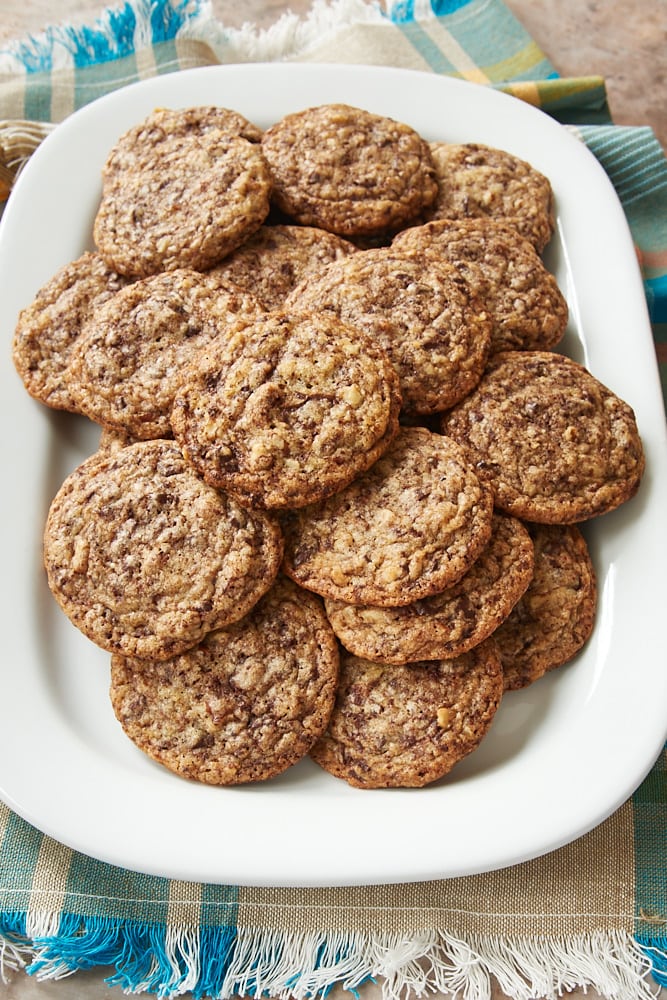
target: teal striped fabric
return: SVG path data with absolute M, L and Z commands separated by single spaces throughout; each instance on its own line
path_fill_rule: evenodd
M 369 908 L 363 933 L 356 926 L 358 895 L 290 892 L 187 883 L 138 874 L 96 861 L 47 838 L 0 803 L 0 969 L 25 968 L 33 975 L 50 976 L 97 966 L 112 966 L 111 985 L 170 997 L 189 992 L 193 997 L 250 995 L 307 997 L 344 983 L 353 991 L 375 974 L 388 976 L 390 998 L 426 989 L 473 988 L 490 997 L 490 975 L 501 975 L 505 991 L 517 998 L 579 984 L 596 987 L 603 996 L 648 1000 L 652 986 L 644 979 L 649 962 L 656 981 L 667 986 L 667 772 L 665 753 L 630 800 L 597 830 L 540 864 L 538 860 L 501 873 L 416 886 L 362 887 Z M 413 56 L 416 67 L 496 87 L 536 105 L 574 129 L 605 167 L 622 201 L 639 252 L 667 400 L 667 162 L 651 129 L 614 126 L 610 119 L 604 83 L 598 75 L 564 80 L 501 0 L 399 0 L 376 23 L 391 30 Z M 212 23 L 205 0 L 134 0 L 107 14 L 93 28 L 55 30 L 0 52 L 0 180 L 9 186 L 16 164 L 2 144 L 2 126 L 17 120 L 51 123 L 109 91 L 151 73 L 169 72 L 244 56 L 235 35 Z M 547 914 L 560 913 L 569 933 L 550 934 L 516 899 L 527 887 L 535 890 Z M 461 904 L 475 892 L 478 899 L 509 902 L 485 922 L 483 934 Z M 581 927 L 587 898 L 615 901 L 591 929 Z M 440 915 L 427 930 L 414 931 L 414 916 L 430 910 Z M 555 870 L 572 912 L 554 900 Z M 342 24 L 350 24 L 349 4 L 332 4 Z M 147 50 L 134 50 L 135 38 L 146 37 Z
M 652 956 L 654 964 L 654 976 L 661 985 L 667 986 L 667 869 L 667 748 L 633 797 L 634 836 L 635 842 L 635 868 L 637 907 L 637 938 Z

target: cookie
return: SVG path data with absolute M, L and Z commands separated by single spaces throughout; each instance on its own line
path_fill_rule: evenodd
M 407 124 L 345 104 L 335 103 L 313 107 L 287 115 L 264 132 L 262 148 L 270 168 L 273 186 L 272 200 L 278 209 L 297 222 L 327 230 L 345 237 L 374 234 L 397 228 L 416 217 L 434 201 L 438 190 L 429 145 Z
M 435 595 L 402 607 L 386 608 L 353 605 L 326 599 L 325 608 L 334 631 L 344 646 L 353 654 L 378 663 L 399 664 L 412 661 L 451 658 L 462 654 L 488 638 L 509 614 L 530 583 L 533 573 L 533 545 L 527 529 L 519 520 L 502 515 L 494 515 L 491 539 L 481 554 L 459 582 Z
M 300 506 L 317 501 L 340 489 L 369 466 L 387 449 L 397 430 L 401 401 L 398 377 L 385 354 L 357 330 L 348 328 L 330 313 L 293 315 L 279 310 L 202 350 L 175 398 L 172 414 L 172 429 L 188 461 L 209 484 L 233 492 L 243 503 L 267 509 Z
M 515 516 L 540 523 L 575 523 L 609 511 L 631 498 L 639 487 L 645 464 L 643 449 L 632 408 L 596 379 L 587 369 L 565 356 L 547 352 L 503 352 L 492 357 L 482 380 L 474 392 L 441 419 L 442 431 L 461 443 L 480 478 L 492 487 L 497 508 Z
M 488 640 L 467 653 L 455 658 L 404 665 L 381 665 L 344 653 L 341 657 L 341 671 L 335 705 L 327 730 L 310 752 L 311 758 L 326 771 L 357 788 L 422 787 L 443 777 L 461 760 L 474 751 L 488 732 L 503 695 L 502 668 L 492 640 Z
M 235 621 L 247 613 L 274 582 L 283 552 L 279 526 L 265 515 L 248 512 L 228 496 L 207 486 L 188 466 L 174 442 L 157 440 L 142 442 L 90 457 L 68 476 L 50 506 L 44 534 L 44 559 L 49 587 L 65 614 L 86 636 L 103 649 L 132 656 L 163 659 L 174 655 L 198 643 L 210 631 Z
M 117 451 L 131 444 L 137 443 L 138 439 L 132 435 L 102 426 L 97 449 L 98 453 Z
M 438 196 L 426 215 L 426 219 L 459 219 L 473 217 L 489 217 L 508 221 L 541 252 L 550 240 L 555 227 L 554 198 L 550 180 L 526 161 L 504 150 L 478 143 L 451 144 L 447 143 L 431 143 L 430 148 L 439 184 Z
M 170 416 L 174 398 L 183 381 L 185 367 L 199 349 L 236 324 L 256 319 L 263 312 L 250 294 L 235 287 L 222 276 L 204 275 L 190 269 L 179 269 L 135 281 L 111 300 L 94 310 L 71 354 L 68 375 L 71 394 L 79 411 L 103 426 L 142 439 L 171 436 Z
M 393 239 L 393 247 L 403 252 L 430 252 L 457 267 L 490 314 L 492 320 L 491 351 L 530 349 L 549 350 L 561 340 L 568 322 L 568 305 L 553 274 L 549 272 L 532 244 L 519 236 L 508 223 L 484 217 L 458 220 L 438 220 L 404 230 Z
M 127 280 L 107 265 L 98 253 L 85 252 L 77 259 L 63 266 L 41 287 L 32 303 L 21 311 L 14 334 L 13 345 L 13 361 L 27 391 L 33 398 L 55 409 L 77 411 L 70 394 L 66 376 L 69 357 L 86 321 L 96 306 L 102 304 L 127 284 Z
M 468 394 L 481 378 L 490 349 L 491 319 L 481 301 L 472 294 L 468 284 L 455 268 L 430 256 L 414 257 L 389 248 L 378 248 L 359 252 L 352 256 L 329 265 L 320 273 L 301 283 L 286 300 L 286 308 L 301 310 L 315 309 L 333 313 L 346 323 L 364 331 L 386 350 L 399 375 L 405 413 L 429 414 L 447 409 Z
M 462 577 L 480 554 L 490 538 L 492 526 L 492 498 L 490 490 L 479 481 L 457 443 L 419 427 L 402 427 L 386 454 L 342 491 L 322 502 L 280 515 L 285 537 L 284 571 L 298 583 L 322 596 L 351 603 L 391 607 L 405 605 L 435 594 Z
M 566 663 L 582 648 L 593 630 L 597 601 L 597 586 L 594 568 L 585 538 L 575 525 L 530 525 L 529 530 L 534 543 L 535 565 L 533 580 L 511 613 L 494 634 L 504 673 L 505 690 L 523 688 L 541 677 L 545 673 Z
M 95 244 L 109 265 L 123 274 L 139 277 L 184 267 L 202 270 L 212 267 L 258 229 L 268 214 L 271 185 L 268 168 L 260 147 L 258 130 L 235 113 L 219 108 L 203 107 L 177 111 L 159 108 L 118 140 L 105 162 L 102 173 L 103 190 L 93 229 Z
M 249 614 L 235 624 L 209 634 L 202 643 L 187 652 L 165 661 L 144 660 L 116 655 L 112 656 L 110 693 L 113 709 L 126 734 L 145 754 L 185 778 L 216 785 L 232 785 L 266 780 L 280 773 L 304 757 L 326 727 L 334 704 L 339 658 L 337 645 L 318 599 L 296 588 L 290 581 L 280 578 Z
M 287 296 L 300 281 L 317 273 L 327 264 L 356 252 L 356 246 L 343 238 L 315 227 L 278 224 L 274 225 L 264 225 L 240 247 L 225 259 L 217 268 L 236 284 L 250 292 L 265 310 L 280 308 Z

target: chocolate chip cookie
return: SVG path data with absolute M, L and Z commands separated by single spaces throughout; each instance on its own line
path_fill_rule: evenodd
M 274 582 L 283 552 L 279 526 L 264 514 L 248 512 L 230 497 L 206 485 L 185 462 L 176 443 L 154 439 L 90 457 L 68 476 L 51 504 L 44 533 L 44 560 L 50 589 L 68 618 L 90 639 L 105 650 L 141 657 L 167 658 L 196 644 L 210 631 L 233 622 L 247 613 Z
M 127 284 L 127 280 L 106 264 L 98 253 L 85 252 L 77 259 L 63 266 L 41 287 L 32 303 L 20 312 L 13 340 L 13 361 L 29 395 L 52 408 L 76 412 L 76 407 L 69 390 L 67 371 L 70 355 L 86 321 L 95 307 L 106 301 Z
M 447 409 L 470 392 L 480 379 L 490 350 L 491 318 L 483 304 L 471 291 L 468 283 L 453 266 L 429 256 L 411 256 L 389 247 L 362 251 L 327 266 L 319 274 L 301 283 L 288 297 L 285 308 L 331 312 L 345 322 L 365 332 L 385 349 L 400 377 L 404 413 L 429 414 Z
M 470 395 L 441 419 L 442 431 L 461 443 L 480 478 L 492 487 L 497 508 L 521 518 L 541 523 L 574 523 L 608 512 L 631 498 L 639 487 L 646 460 L 632 409 L 582 366 L 567 357 L 551 352 L 513 351 L 493 356 L 479 385 Z
M 595 571 L 585 538 L 575 525 L 530 525 L 529 530 L 534 543 L 535 565 L 533 580 L 511 613 L 494 634 L 503 668 L 505 689 L 517 689 L 527 686 L 547 672 L 568 662 L 583 646 L 593 630 L 597 600 L 597 588 Z
M 263 312 L 250 294 L 234 286 L 221 275 L 202 274 L 190 269 L 178 269 L 135 281 L 112 299 L 94 310 L 71 353 L 68 374 L 70 392 L 79 411 L 103 426 L 142 439 L 171 436 L 171 412 L 175 395 L 182 383 L 187 364 L 202 347 L 237 324 L 257 319 Z
M 209 634 L 202 643 L 187 652 L 164 661 L 144 660 L 117 655 L 112 656 L 110 694 L 114 711 L 126 734 L 143 752 L 181 776 L 209 784 L 232 785 L 269 779 L 301 760 L 325 729 L 333 707 L 340 654 L 318 598 L 301 591 L 282 576 L 249 614 L 235 624 Z
M 465 278 L 492 318 L 491 351 L 530 349 L 548 350 L 554 347 L 562 338 L 568 322 L 568 306 L 555 277 L 547 268 L 532 244 L 518 235 L 515 229 L 508 223 L 484 217 L 458 220 L 438 220 L 404 230 L 393 239 L 393 247 L 404 252 L 431 253 L 455 266 Z
M 487 639 L 511 611 L 530 583 L 533 573 L 533 545 L 527 528 L 517 519 L 495 514 L 491 540 L 469 570 L 457 583 L 438 594 L 402 607 L 384 608 L 325 600 L 325 608 L 334 631 L 344 646 L 355 655 L 375 662 L 399 664 L 412 661 L 442 659 L 460 655 Z
M 490 727 L 503 694 L 503 676 L 499 658 L 492 640 L 487 641 L 457 658 L 402 665 L 381 665 L 343 653 L 341 659 L 341 674 L 334 709 L 327 730 L 310 752 L 311 758 L 329 773 L 358 788 L 422 787 L 443 777 L 461 760 L 476 749 Z
M 278 208 L 294 221 L 331 231 L 345 237 L 375 234 L 398 228 L 418 215 L 434 201 L 438 190 L 429 145 L 407 124 L 345 104 L 333 103 L 305 109 L 286 116 L 266 130 L 262 139 L 262 148 L 270 168 L 273 185 L 272 199 Z
M 264 225 L 223 261 L 214 271 L 219 270 L 236 284 L 245 289 L 267 310 L 279 308 L 287 296 L 302 280 L 317 273 L 327 264 L 356 252 L 356 246 L 343 238 L 315 227 L 278 224 L 274 225 Z
M 540 252 L 545 248 L 553 233 L 555 224 L 554 195 L 549 179 L 526 161 L 505 150 L 478 143 L 451 144 L 447 143 L 431 143 L 430 148 L 438 179 L 439 191 L 437 198 L 427 214 L 427 219 L 487 217 L 506 220 Z
M 420 427 L 402 427 L 386 454 L 342 491 L 322 502 L 280 516 L 285 535 L 285 571 L 297 582 L 323 596 L 351 603 L 395 607 L 428 597 L 460 579 L 481 553 L 492 531 L 492 492 L 479 481 L 457 443 Z
M 181 110 L 158 109 L 122 136 L 108 156 L 102 172 L 103 192 L 92 230 L 97 247 L 109 266 L 124 274 L 139 277 L 184 267 L 202 270 L 212 267 L 258 229 L 268 214 L 271 184 L 267 165 L 261 151 L 258 130 L 239 115 L 221 108 L 206 107 Z
M 397 430 L 401 399 L 398 377 L 385 353 L 361 333 L 327 312 L 295 314 L 276 310 L 231 336 L 220 338 L 199 353 L 175 399 L 172 415 L 172 429 L 188 461 L 209 484 L 231 491 L 245 504 L 268 509 L 302 506 L 332 494 L 370 466 L 387 449 Z

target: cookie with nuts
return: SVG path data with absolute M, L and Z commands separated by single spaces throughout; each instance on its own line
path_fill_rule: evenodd
M 203 347 L 236 326 L 256 320 L 263 312 L 254 298 L 221 275 L 205 274 L 184 268 L 137 280 L 116 296 L 93 311 L 71 353 L 67 375 L 70 393 L 79 411 L 103 426 L 138 439 L 170 437 L 173 400 L 183 381 L 188 364 Z
M 204 483 L 187 464 L 174 441 L 152 440 L 98 453 L 83 462 L 66 478 L 50 506 L 44 533 L 44 560 L 49 587 L 65 614 L 89 639 L 105 650 L 134 656 L 166 659 L 198 643 L 208 632 L 232 623 L 247 613 L 271 586 L 279 570 L 283 546 L 279 526 L 264 514 L 248 511 L 230 497 Z
M 530 583 L 533 575 L 533 545 L 527 528 L 515 518 L 494 514 L 491 539 L 467 573 L 455 584 L 432 596 L 402 607 L 384 608 L 365 605 L 354 605 L 327 599 L 324 605 L 330 622 L 341 643 L 353 654 L 375 662 L 398 664 L 413 661 L 449 658 L 463 654 L 489 637 L 509 614 Z
M 102 171 L 103 191 L 93 226 L 94 243 L 108 264 L 122 274 L 138 277 L 185 267 L 203 271 L 216 264 L 258 229 L 268 215 L 271 184 L 268 167 L 261 151 L 259 130 L 235 112 L 215 106 L 179 110 L 159 109 L 122 135 L 108 156 Z
M 339 665 L 338 647 L 318 598 L 302 591 L 282 576 L 242 620 L 212 633 L 193 649 L 165 661 L 138 659 L 117 654 L 112 657 L 110 695 L 113 709 L 127 736 L 148 756 L 182 777 L 214 785 L 233 785 L 268 780 L 301 760 L 324 731 L 333 708 Z
M 326 266 L 321 272 L 297 286 L 286 301 L 286 309 L 327 311 L 360 330 L 385 349 L 399 375 L 405 413 L 427 415 L 447 409 L 470 392 L 480 379 L 489 353 L 491 340 L 491 319 L 483 301 L 472 292 L 468 283 L 453 266 L 430 255 L 410 255 L 393 248 L 377 248 L 363 251 Z
M 100 254 L 86 251 L 78 258 L 64 265 L 40 288 L 32 302 L 20 312 L 15 330 L 12 348 L 14 364 L 29 394 L 40 402 L 52 408 L 76 412 L 77 406 L 72 397 L 68 382 L 68 366 L 71 354 L 85 324 L 95 308 L 101 305 L 127 285 L 127 280 L 106 263 Z
M 171 420 L 174 435 L 194 469 L 210 484 L 231 492 L 247 505 L 268 509 L 299 507 L 318 501 L 343 488 L 384 454 L 397 431 L 401 397 L 398 377 L 385 352 L 364 335 L 327 312 L 299 313 L 276 310 L 229 336 L 221 337 L 200 351 L 174 401 Z
M 435 166 L 439 189 L 437 198 L 426 214 L 425 219 L 459 219 L 483 217 L 507 221 L 541 253 L 551 239 L 555 226 L 554 194 L 549 179 L 528 162 L 506 150 L 479 143 L 452 143 L 436 142 L 429 145 Z
M 293 221 L 337 233 L 343 237 L 368 236 L 398 229 L 426 209 L 435 199 L 438 188 L 428 143 L 410 126 L 387 117 L 345 104 L 334 103 L 308 108 L 285 116 L 265 131 L 262 140 L 262 149 L 269 164 L 273 186 L 272 202 Z
M 576 523 L 607 512 L 630 499 L 638 490 L 646 463 L 633 409 L 597 379 L 586 368 L 560 353 L 535 351 L 510 351 L 493 355 L 480 383 L 470 395 L 441 418 L 441 430 L 461 444 L 480 478 L 492 487 L 497 508 L 521 518 L 541 523 Z
M 555 277 L 548 269 L 530 241 L 520 236 L 508 222 L 482 218 L 448 219 L 437 220 L 403 230 L 393 239 L 392 246 L 401 252 L 428 253 L 455 266 L 484 305 L 492 320 L 491 351 L 530 349 L 548 350 L 556 346 L 565 332 L 568 319 L 568 305 Z
M 328 598 L 353 603 L 390 607 L 403 606 L 435 594 L 462 577 L 478 557 L 492 535 L 492 492 L 479 481 L 461 448 L 451 440 L 420 427 L 402 427 L 386 453 L 342 491 L 319 503 L 280 515 L 285 538 L 284 571 L 298 583 Z
M 237 285 L 246 290 L 267 310 L 281 307 L 289 293 L 302 281 L 318 273 L 325 265 L 348 256 L 357 251 L 355 244 L 336 235 L 315 227 L 283 224 L 263 226 L 213 270 L 221 273 Z
M 531 583 L 508 617 L 494 634 L 504 673 L 505 690 L 525 688 L 549 671 L 565 664 L 583 647 L 593 631 L 597 602 L 597 587 L 595 570 L 585 537 L 576 525 L 547 525 L 533 524 L 528 527 L 534 544 L 535 568 Z
M 500 661 L 492 640 L 488 640 L 469 652 L 456 658 L 400 665 L 381 665 L 343 652 L 335 706 L 327 730 L 310 751 L 311 758 L 324 770 L 357 788 L 422 787 L 444 777 L 460 761 L 477 748 L 489 730 L 503 695 L 503 676 Z

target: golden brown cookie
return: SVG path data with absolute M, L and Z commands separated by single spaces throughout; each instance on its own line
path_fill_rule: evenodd
M 465 278 L 490 314 L 492 320 L 491 351 L 527 349 L 551 349 L 560 341 L 566 329 L 568 318 L 568 306 L 555 278 L 547 269 L 533 245 L 519 235 L 509 223 L 482 217 L 458 220 L 441 219 L 404 230 L 393 239 L 393 247 L 403 252 L 431 253 L 455 266 Z
M 338 673 L 339 650 L 318 599 L 281 577 L 250 613 L 237 623 L 211 633 L 197 647 L 166 661 L 144 660 L 116 655 L 112 656 L 110 693 L 114 711 L 126 734 L 144 753 L 183 777 L 215 785 L 229 785 L 266 780 L 282 772 L 302 758 L 325 729 L 333 707 Z
M 309 108 L 286 116 L 266 130 L 262 139 L 262 147 L 271 171 L 274 202 L 280 210 L 299 223 L 315 226 L 344 236 L 369 235 L 397 228 L 416 216 L 432 203 L 438 192 L 429 146 L 410 126 L 349 105 L 333 103 Z
M 260 147 L 258 130 L 236 113 L 221 108 L 203 107 L 180 110 L 159 109 L 121 136 L 107 158 L 102 174 L 103 186 L 101 202 L 94 221 L 94 240 L 104 259 L 120 273 L 139 277 L 187 266 L 202 271 L 217 263 L 258 229 L 268 214 L 271 185 L 268 168 Z
M 111 452 L 116 451 L 135 443 L 139 440 L 130 434 L 123 433 L 122 431 L 112 430 L 102 426 L 97 451 L 100 452 Z
M 174 442 L 157 440 L 141 442 L 87 459 L 67 477 L 51 504 L 44 533 L 44 559 L 49 586 L 65 614 L 88 638 L 106 650 L 139 657 L 168 658 L 198 643 L 209 631 L 231 623 L 246 614 L 274 582 L 283 552 L 279 527 L 265 515 L 248 512 L 230 497 L 206 485 L 188 466 Z
M 596 576 L 585 538 L 575 525 L 530 525 L 529 529 L 534 543 L 535 555 L 535 569 L 532 582 L 509 616 L 494 633 L 504 673 L 506 690 L 525 687 L 547 672 L 568 662 L 583 646 L 593 630 L 597 601 Z
M 439 183 L 438 197 L 427 214 L 427 219 L 485 217 L 507 220 L 541 252 L 550 240 L 555 227 L 554 198 L 549 179 L 524 160 L 504 150 L 478 143 L 451 144 L 447 143 L 431 143 L 430 147 Z
M 314 227 L 283 224 L 263 226 L 213 270 L 220 271 L 236 284 L 250 292 L 265 310 L 279 308 L 293 288 L 304 279 L 317 273 L 327 264 L 356 252 L 355 245 L 337 235 Z
M 349 328 L 330 313 L 296 315 L 276 310 L 234 334 L 217 340 L 199 353 L 175 399 L 172 415 L 173 432 L 189 462 L 209 484 L 231 491 L 245 504 L 265 508 L 302 506 L 330 495 L 367 468 L 387 449 L 397 430 L 401 399 L 398 378 L 386 355 L 359 331 Z
M 644 452 L 632 409 L 579 364 L 562 355 L 546 352 L 503 352 L 492 357 L 482 381 L 471 394 L 441 419 L 442 431 L 461 443 L 480 478 L 492 487 L 497 507 L 515 516 L 540 523 L 566 523 L 579 522 L 611 510 L 631 498 L 638 488 L 644 469 Z
M 492 525 L 492 499 L 490 491 L 479 482 L 458 444 L 423 428 L 402 428 L 386 454 L 342 491 L 324 501 L 280 516 L 285 535 L 285 571 L 297 582 L 323 596 L 352 603 L 391 607 L 405 605 L 439 592 L 462 577 L 482 551 L 490 538 Z
M 102 304 L 127 284 L 127 280 L 110 268 L 98 253 L 85 252 L 77 259 L 63 266 L 41 287 L 32 303 L 20 312 L 13 339 L 13 358 L 15 366 L 29 394 L 41 402 L 55 409 L 76 411 L 76 406 L 70 395 L 67 379 L 67 367 L 70 355 L 86 321 L 95 307 Z
M 68 375 L 70 393 L 79 411 L 103 426 L 143 439 L 171 436 L 170 416 L 175 394 L 182 384 L 186 365 L 202 347 L 237 324 L 248 323 L 262 315 L 262 310 L 250 294 L 234 286 L 221 275 L 202 274 L 190 269 L 178 269 L 136 281 L 92 313 L 71 353 Z
M 301 283 L 286 300 L 286 309 L 330 311 L 344 322 L 364 331 L 386 350 L 400 377 L 404 413 L 429 414 L 447 409 L 468 394 L 481 377 L 490 349 L 491 319 L 482 302 L 472 294 L 469 285 L 453 266 L 429 256 L 410 256 L 390 248 L 379 248 L 364 251 L 329 265 L 319 273 Z
M 365 605 L 357 606 L 327 599 L 324 607 L 337 637 L 351 653 L 374 662 L 398 664 L 413 661 L 451 658 L 466 652 L 489 637 L 510 612 L 530 583 L 533 573 L 533 546 L 527 528 L 517 519 L 495 514 L 490 541 L 469 570 L 457 583 L 438 594 L 403 607 L 383 608 Z
M 477 748 L 489 729 L 503 694 L 502 668 L 492 640 L 487 641 L 457 658 L 402 665 L 381 665 L 344 653 L 341 657 L 341 672 L 335 706 L 327 730 L 310 752 L 312 759 L 328 772 L 358 788 L 405 787 L 422 787 L 443 777 L 461 760 Z

